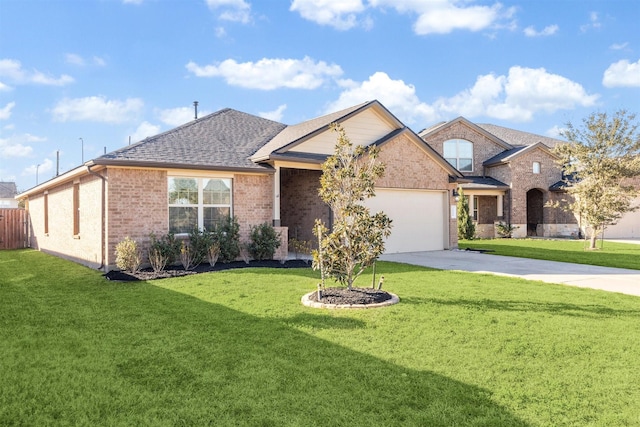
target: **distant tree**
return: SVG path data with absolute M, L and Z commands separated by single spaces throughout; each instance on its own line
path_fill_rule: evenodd
M 458 239 L 462 239 L 469 240 L 473 239 L 475 235 L 475 224 L 473 223 L 473 219 L 470 215 L 468 198 L 464 195 L 464 191 L 461 189 L 459 189 L 459 197 L 457 203 L 458 219 L 457 217 Z
M 639 191 L 628 183 L 628 179 L 640 175 L 640 137 L 637 132 L 638 124 L 634 122 L 636 114 L 629 114 L 624 110 L 619 110 L 611 118 L 605 113 L 593 113 L 583 121 L 583 126 L 578 128 L 569 123 L 562 133 L 569 143 L 557 145 L 554 150 L 564 168 L 566 189 L 572 200 L 565 204 L 565 209 L 574 212 L 588 228 L 590 239 L 590 249 L 596 249 L 596 239 L 608 225 L 615 224 L 620 217 L 627 212 L 635 210 L 631 203 Z
M 391 234 L 391 220 L 382 211 L 370 216 L 369 209 L 363 205 L 364 200 L 375 196 L 375 181 L 384 175 L 384 165 L 376 160 L 380 149 L 373 147 L 353 146 L 342 127 L 337 124 L 332 124 L 332 128 L 338 135 L 334 154 L 325 161 L 322 166 L 321 187 L 318 194 L 331 208 L 334 215 L 333 227 L 330 231 L 317 219 L 314 232 L 319 239 L 319 249 L 314 252 L 314 268 L 319 269 L 351 290 L 354 280 L 384 252 L 384 239 Z

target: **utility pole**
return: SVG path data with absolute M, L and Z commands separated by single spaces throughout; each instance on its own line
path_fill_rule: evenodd
M 84 164 L 84 142 L 82 137 L 79 138 L 79 139 L 81 142 L 82 158 L 81 156 L 82 160 L 82 164 Z

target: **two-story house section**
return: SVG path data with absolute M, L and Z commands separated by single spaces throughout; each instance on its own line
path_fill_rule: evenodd
M 562 171 L 552 150 L 555 145 L 564 141 L 489 124 L 475 124 L 460 116 L 452 121 L 440 123 L 419 132 L 419 136 L 462 173 L 466 182 L 459 185 L 469 199 L 470 212 L 476 224 L 477 237 L 497 237 L 495 224 L 502 222 L 516 227 L 512 237 L 539 236 L 578 236 L 578 222 L 574 216 L 558 207 L 550 207 L 555 202 L 562 202 L 567 196 L 561 184 Z

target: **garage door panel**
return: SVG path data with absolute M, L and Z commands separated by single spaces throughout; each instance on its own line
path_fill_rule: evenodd
M 393 253 L 438 250 L 444 249 L 445 236 L 444 223 L 443 193 L 435 191 L 403 190 L 389 189 L 376 189 L 376 197 L 367 200 L 365 204 L 370 208 L 372 213 L 383 211 L 392 219 L 392 226 L 391 235 L 387 240 L 385 246 L 385 253 Z

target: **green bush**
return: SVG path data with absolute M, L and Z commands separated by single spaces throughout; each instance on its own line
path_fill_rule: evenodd
M 514 231 L 518 229 L 519 228 L 518 226 L 514 226 L 503 222 L 500 222 L 495 224 L 496 230 L 499 236 L 503 238 L 511 238 Z
M 124 240 L 120 241 L 116 246 L 115 250 L 116 256 L 116 266 L 122 270 L 132 272 L 137 272 L 140 268 L 142 261 L 142 255 L 141 250 L 138 246 L 136 241 L 127 236 Z
M 280 245 L 280 234 L 275 231 L 274 227 L 267 223 L 264 223 L 259 225 L 251 227 L 250 236 L 250 242 L 248 246 L 249 252 L 254 259 L 259 260 L 272 260 L 276 250 Z
M 225 263 L 234 261 L 240 254 L 240 242 L 239 231 L 240 227 L 236 217 L 227 216 L 227 217 L 218 223 L 211 232 L 212 233 L 214 242 L 218 244 L 220 249 L 219 260 Z
M 196 267 L 209 258 L 209 249 L 216 243 L 214 234 L 206 230 L 202 230 L 194 229 L 189 235 L 189 243 L 192 257 L 193 267 Z
M 150 234 L 151 243 L 149 251 L 149 259 L 155 272 L 164 269 L 164 266 L 174 264 L 180 253 L 181 244 L 180 240 L 176 239 L 173 233 L 169 233 L 163 236 L 158 239 L 154 233 Z M 153 265 L 156 263 L 157 261 L 157 265 Z

